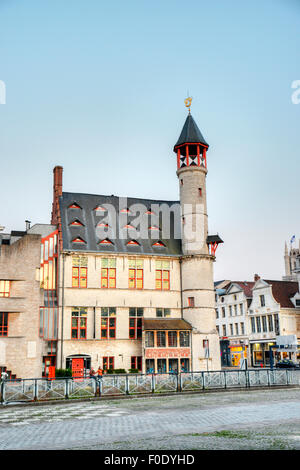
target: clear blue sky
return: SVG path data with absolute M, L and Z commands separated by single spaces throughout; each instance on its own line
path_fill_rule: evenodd
M 184 102 L 188 90 L 193 97 L 192 114 L 210 147 L 208 154 L 208 204 L 210 233 L 219 232 L 225 243 L 218 248 L 215 279 L 251 279 L 256 272 L 266 278 L 280 278 L 284 274 L 283 255 L 284 242 L 295 234 L 300 239 L 299 196 L 299 143 L 300 106 L 292 103 L 292 82 L 300 79 L 300 2 L 296 0 L 179 0 L 116 0 L 111 2 L 99 0 L 0 0 L 0 79 L 6 83 L 6 104 L 0 107 L 1 202 L 0 223 L 7 229 L 24 229 L 24 219 L 48 224 L 50 218 L 52 195 L 52 169 L 57 164 L 64 166 L 64 191 L 169 199 L 178 199 L 175 155 L 172 151 L 186 117 Z

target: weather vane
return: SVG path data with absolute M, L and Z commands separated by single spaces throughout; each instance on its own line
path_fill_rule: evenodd
M 189 112 L 190 115 L 190 109 L 192 101 L 192 97 L 189 97 L 184 100 L 185 104 L 185 106 L 188 108 Z

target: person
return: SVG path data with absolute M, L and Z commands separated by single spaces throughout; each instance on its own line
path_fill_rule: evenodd
M 7 380 L 8 376 L 8 373 L 4 371 L 1 373 L 1 380 Z
M 93 368 L 90 370 L 90 377 L 91 377 L 95 376 L 95 372 Z
M 97 372 L 99 378 L 100 377 L 101 378 L 103 374 L 103 371 L 99 365 Z

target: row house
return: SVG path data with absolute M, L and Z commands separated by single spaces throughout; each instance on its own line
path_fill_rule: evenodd
M 270 362 L 270 347 L 276 345 L 276 337 L 281 336 L 295 335 L 300 338 L 300 328 L 299 287 L 298 282 L 290 281 L 265 280 L 256 275 L 254 282 L 231 282 L 221 289 L 216 288 L 216 323 L 219 334 L 222 356 L 222 364 L 228 366 L 241 366 L 243 359 L 247 359 L 250 366 L 268 366 Z M 277 353 L 277 359 L 291 356 L 289 352 Z

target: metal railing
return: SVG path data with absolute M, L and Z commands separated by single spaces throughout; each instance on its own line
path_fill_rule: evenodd
M 88 378 L 76 377 L 49 379 L 44 378 L 11 380 L 4 380 L 0 382 L 0 405 L 15 402 L 26 402 L 77 399 L 85 399 L 97 397 L 167 393 L 186 392 L 194 392 L 208 390 L 281 386 L 300 386 L 300 370 L 286 369 L 282 370 L 260 369 L 258 370 L 236 370 L 189 372 L 177 374 L 172 373 L 166 374 L 135 374 L 105 375 L 101 377 L 92 377 Z

